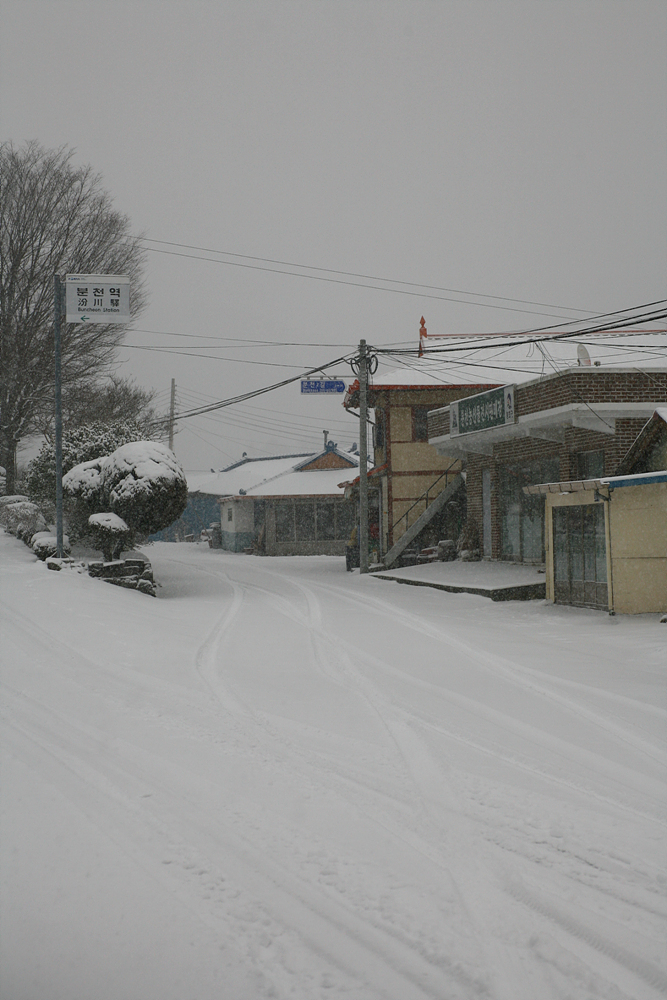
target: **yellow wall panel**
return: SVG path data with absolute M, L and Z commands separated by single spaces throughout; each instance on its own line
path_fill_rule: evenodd
M 667 560 L 658 558 L 613 558 L 613 578 L 614 608 L 616 612 L 629 614 L 659 612 L 667 612 Z
M 392 453 L 395 442 L 408 442 L 412 440 L 412 411 L 411 407 L 390 407 L 390 427 L 389 431 L 392 444 Z
M 395 444 L 392 440 L 392 470 L 400 472 L 437 470 L 444 471 L 452 464 L 452 460 L 445 456 L 440 456 L 432 446 L 425 442 L 413 442 L 401 444 Z M 461 464 L 456 463 L 451 472 L 458 472 Z

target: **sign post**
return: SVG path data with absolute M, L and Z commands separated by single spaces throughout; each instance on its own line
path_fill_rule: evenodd
M 62 476 L 62 412 L 61 389 L 61 347 L 60 328 L 62 308 L 62 296 L 61 283 L 59 275 L 54 275 L 54 345 L 55 367 L 55 440 L 56 506 L 56 554 L 58 558 L 62 558 L 64 551 L 63 528 L 63 499 Z
M 360 574 L 368 573 L 369 567 L 368 538 L 368 489 L 367 466 L 367 383 L 368 379 L 367 360 L 367 348 L 366 341 L 362 339 L 359 346 L 359 361 L 360 435 L 360 515 L 359 534 L 360 556 Z
M 126 324 L 130 322 L 130 280 L 128 275 L 91 275 L 67 274 L 64 279 L 65 301 L 64 319 L 66 323 L 89 324 Z M 61 559 L 64 553 L 62 465 L 61 330 L 63 315 L 63 283 L 57 273 L 54 277 L 54 345 L 55 367 L 55 449 L 56 481 L 56 555 Z

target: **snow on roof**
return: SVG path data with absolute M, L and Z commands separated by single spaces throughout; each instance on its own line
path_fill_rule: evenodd
M 524 494 L 541 495 L 552 493 L 559 494 L 598 490 L 602 487 L 607 487 L 611 490 L 623 487 L 649 485 L 667 482 L 667 470 L 653 472 L 614 476 L 609 476 L 588 480 L 577 480 L 529 485 L 522 487 Z
M 304 456 L 293 455 L 253 460 L 216 473 L 187 473 L 188 488 L 191 493 L 195 492 L 208 495 L 221 496 L 237 495 L 242 490 L 246 491 L 278 475 L 293 469 L 295 464 Z
M 341 474 L 345 475 L 345 470 L 338 468 L 321 470 L 303 471 L 290 471 L 275 477 L 269 482 L 262 483 L 247 491 L 247 495 L 253 497 L 304 496 L 344 496 L 344 489 L 339 484 L 341 480 Z
M 318 470 L 299 472 L 299 467 L 325 454 L 325 452 L 319 451 L 307 456 L 297 455 L 249 461 L 205 478 L 196 478 L 203 474 L 188 475 L 189 491 L 218 497 L 250 494 L 255 495 L 298 495 L 343 492 L 337 488 L 324 490 L 317 488 L 313 478 L 309 478 L 310 488 L 304 489 L 300 485 L 293 488 L 274 490 L 273 483 L 277 479 L 282 480 L 288 474 L 304 477 L 312 477 L 321 472 L 332 473 L 340 479 L 345 473 L 345 469 Z M 358 455 L 336 449 L 336 453 L 358 465 L 359 459 Z M 269 482 L 273 485 L 268 492 L 265 487 Z

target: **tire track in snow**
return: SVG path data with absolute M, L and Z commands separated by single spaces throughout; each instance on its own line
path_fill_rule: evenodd
M 448 813 L 461 810 L 452 789 L 425 746 L 408 725 L 402 726 L 395 717 L 390 723 L 387 710 L 397 712 L 372 683 L 353 667 L 349 644 L 345 643 L 348 648 L 344 656 L 345 663 L 342 673 L 363 689 L 366 699 L 386 725 L 411 771 L 427 811 L 432 813 L 435 804 L 436 821 L 441 826 Z M 651 987 L 663 991 L 667 978 L 663 972 L 621 946 L 603 938 L 596 931 L 576 920 L 564 917 L 562 913 L 544 901 L 519 888 L 505 876 L 499 890 L 507 892 L 516 900 L 560 926 L 569 935 L 578 939 L 639 977 Z M 328 651 L 332 648 L 334 637 L 321 630 L 321 614 L 303 616 L 282 597 L 273 603 L 292 620 L 315 633 Z M 507 954 L 493 956 L 506 966 L 504 978 L 509 997 L 513 988 L 517 996 L 516 964 L 507 966 Z M 401 671 L 396 671 L 384 662 L 353 649 L 357 658 L 400 674 L 414 683 L 414 678 Z M 475 884 L 477 873 L 475 866 L 459 872 L 457 886 Z M 293 579 L 289 582 L 305 595 L 308 588 Z M 462 901 L 474 922 L 476 918 L 462 892 Z M 432 788 L 439 788 L 438 800 L 433 800 Z M 549 696 L 549 692 L 539 684 L 538 693 Z M 313 594 L 308 601 L 309 610 L 314 603 Z M 495 905 L 502 906 L 500 893 Z M 533 730 L 535 738 L 545 735 Z M 436 629 L 435 634 L 440 638 L 444 633 Z M 400 713 L 409 719 L 411 713 Z M 657 798 L 661 790 L 654 789 Z M 483 888 L 488 894 L 488 882 Z M 596 763 L 605 763 L 601 757 Z M 483 887 L 477 881 L 478 890 Z
M 540 680 L 540 675 L 529 668 L 518 665 L 509 660 L 494 653 L 484 652 L 465 641 L 456 637 L 414 614 L 401 608 L 401 623 L 422 635 L 426 635 L 441 642 L 460 653 L 464 654 L 472 661 L 496 675 L 500 673 L 523 689 L 531 690 L 567 709 L 642 753 L 663 767 L 667 768 L 667 752 L 660 752 L 657 747 L 623 728 L 622 723 L 614 725 L 594 711 L 586 708 L 568 698 L 549 689 Z M 356 593 L 352 596 L 347 591 L 335 589 L 329 585 L 317 583 L 316 587 L 334 594 L 340 598 L 358 605 L 362 600 L 367 607 L 395 621 L 396 607 L 380 599 Z M 646 705 L 607 691 L 606 695 L 610 700 L 635 708 L 639 707 L 648 714 L 667 723 L 667 711 L 652 705 Z M 565 682 L 572 685 L 577 682 Z
M 332 637 L 322 630 L 321 604 L 311 589 L 291 578 L 288 582 L 305 598 L 306 614 L 297 609 L 286 597 L 258 584 L 244 584 L 245 589 L 262 594 L 279 613 L 309 632 L 317 664 L 324 676 L 361 695 L 391 737 L 417 786 L 427 814 L 433 811 L 433 802 L 428 802 L 424 794 L 425 784 L 418 776 L 429 773 L 428 788 L 439 788 L 438 799 L 442 801 L 444 788 L 449 787 L 422 740 L 416 735 L 405 720 L 392 717 L 392 708 L 373 683 L 365 678 L 355 669 L 349 655 L 340 653 L 334 661 L 329 650 Z M 477 863 L 470 863 L 464 879 L 460 877 L 452 882 L 476 936 L 479 954 L 492 951 L 486 966 L 493 978 L 504 980 L 499 997 L 516 1000 L 525 995 L 526 1000 L 532 1000 L 532 988 L 527 987 L 525 993 L 517 994 L 517 987 L 524 975 L 520 964 L 505 947 L 497 945 L 480 927 L 480 919 L 472 917 L 459 883 L 477 877 Z M 450 792 L 444 807 L 447 812 L 457 811 L 459 807 Z M 452 878 L 451 864 L 444 864 L 441 855 L 436 855 L 440 868 Z M 210 655 L 215 657 L 218 646 L 212 641 Z M 488 885 L 480 886 L 477 894 L 488 893 Z M 285 590 L 285 579 L 280 578 L 281 590 Z M 212 635 L 213 640 L 218 631 L 214 629 Z M 277 576 L 268 570 L 268 576 Z M 222 578 L 222 572 L 213 574 Z M 223 614 L 223 626 L 227 619 Z M 250 709 L 249 714 L 258 717 Z
M 664 807 L 667 796 L 667 782 L 661 782 L 615 764 L 599 754 L 581 747 L 574 748 L 560 739 L 488 705 L 422 679 L 354 646 L 345 639 L 321 629 L 321 612 L 313 618 L 300 612 L 283 596 L 264 590 L 278 610 L 287 617 L 311 632 L 318 662 L 327 661 L 328 650 L 337 645 L 344 648 L 350 664 L 351 657 L 443 699 L 477 715 L 543 749 L 547 749 L 552 757 L 560 755 L 570 762 L 576 754 L 575 763 L 580 766 L 583 760 L 594 776 L 600 773 L 633 792 L 640 788 L 644 796 L 656 802 L 656 810 L 652 813 L 642 811 L 631 806 L 625 801 L 603 793 L 595 786 L 595 782 L 578 784 L 531 765 L 525 760 L 520 762 L 506 755 L 495 744 L 484 751 L 494 756 L 500 756 L 519 767 L 584 795 L 592 795 L 603 802 L 663 824 L 667 823 Z M 322 673 L 342 684 L 346 672 L 323 666 Z M 423 717 L 402 705 L 402 713 L 420 723 L 424 722 Z M 432 636 L 447 643 L 447 635 L 434 627 Z M 290 579 L 290 583 L 301 592 L 308 590 L 301 582 Z M 530 690 L 541 696 L 549 693 L 530 684 Z M 480 653 L 471 658 L 480 661 Z M 315 602 L 312 594 L 308 606 Z M 442 735 L 451 735 L 441 728 Z M 481 662 L 481 666 L 488 667 L 487 662 Z M 335 592 L 333 588 L 320 588 Z M 395 620 L 395 610 L 391 620 Z
M 634 954 L 621 945 L 606 938 L 596 930 L 567 913 L 561 907 L 546 900 L 544 891 L 539 896 L 514 880 L 507 883 L 507 891 L 521 903 L 563 928 L 568 935 L 583 942 L 589 947 L 602 954 L 635 975 L 660 995 L 667 996 L 667 973 L 643 958 Z
M 349 689 L 361 695 L 389 734 L 406 766 L 416 789 L 425 816 L 433 827 L 436 839 L 449 827 L 447 846 L 455 848 L 455 859 L 437 854 L 439 867 L 448 874 L 475 936 L 480 955 L 485 955 L 485 968 L 496 986 L 496 995 L 504 1000 L 533 1000 L 535 984 L 530 984 L 517 955 L 501 941 L 490 927 L 487 911 L 490 895 L 495 897 L 492 906 L 499 915 L 506 907 L 503 890 L 496 882 L 491 866 L 480 865 L 484 850 L 470 824 L 463 816 L 461 804 L 448 778 L 436 763 L 426 745 L 410 725 L 404 714 L 399 712 L 370 679 L 366 678 L 355 665 L 349 649 L 336 648 L 336 638 L 322 629 L 321 605 L 311 590 L 300 582 L 290 579 L 290 583 L 305 597 L 308 611 L 305 615 L 296 610 L 284 597 L 267 592 L 274 605 L 287 617 L 311 633 L 318 661 L 327 660 L 332 665 L 322 673 L 340 677 Z M 451 816 L 466 826 L 465 833 L 452 834 Z
M 246 592 L 244 588 L 230 579 L 227 574 L 213 574 L 228 584 L 232 592 L 232 601 L 229 607 L 224 610 L 207 637 L 195 653 L 195 662 L 197 671 L 201 678 L 223 707 L 233 715 L 247 716 L 245 708 L 234 697 L 223 683 L 217 668 L 218 659 L 223 641 L 237 619 L 243 606 Z
M 254 848 L 246 833 L 233 835 L 227 827 L 221 844 L 218 826 L 210 815 L 201 812 L 201 802 L 207 800 L 206 784 L 190 772 L 178 773 L 179 782 L 166 781 L 163 767 L 159 778 L 150 767 L 150 755 L 133 745 L 118 744 L 113 762 L 106 757 L 94 731 L 72 720 L 54 719 L 48 708 L 18 695 L 12 709 L 17 717 L 7 723 L 14 733 L 12 748 L 17 757 L 43 774 L 43 756 L 56 762 L 48 769 L 58 789 L 104 833 L 206 925 L 219 932 L 228 919 L 240 920 L 244 933 L 266 937 L 266 913 L 271 915 L 274 932 L 280 934 L 281 922 L 309 943 L 310 948 L 330 969 L 330 978 L 338 969 L 362 987 L 364 997 L 381 997 L 393 1000 L 439 1000 L 443 996 L 465 998 L 484 994 L 469 991 L 470 983 L 456 968 L 440 970 L 407 944 L 299 880 L 290 869 L 270 862 L 262 851 Z M 215 892 L 214 856 L 224 844 L 224 855 L 234 874 L 221 880 L 244 898 L 225 919 L 197 904 L 191 893 L 200 889 L 202 876 L 211 892 Z M 161 842 L 163 855 L 181 855 L 180 864 L 193 886 L 173 876 L 173 860 L 167 872 L 159 866 L 153 841 Z M 226 932 L 245 951 L 237 929 L 230 924 Z M 150 799 L 161 801 L 161 810 L 152 812 Z M 167 845 L 181 844 L 177 851 Z

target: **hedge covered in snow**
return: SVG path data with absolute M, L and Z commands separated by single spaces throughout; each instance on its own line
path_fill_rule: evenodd
M 128 530 L 123 542 L 129 547 L 138 540 L 167 527 L 180 517 L 187 505 L 187 482 L 183 471 L 174 454 L 163 444 L 151 441 L 141 441 L 122 445 L 110 455 L 77 465 L 63 477 L 63 491 L 68 500 L 68 515 L 77 532 L 90 536 L 91 532 L 99 541 L 102 533 L 109 536 L 111 521 L 90 520 L 92 515 L 113 514 L 124 521 Z M 103 522 L 107 528 L 99 528 Z

